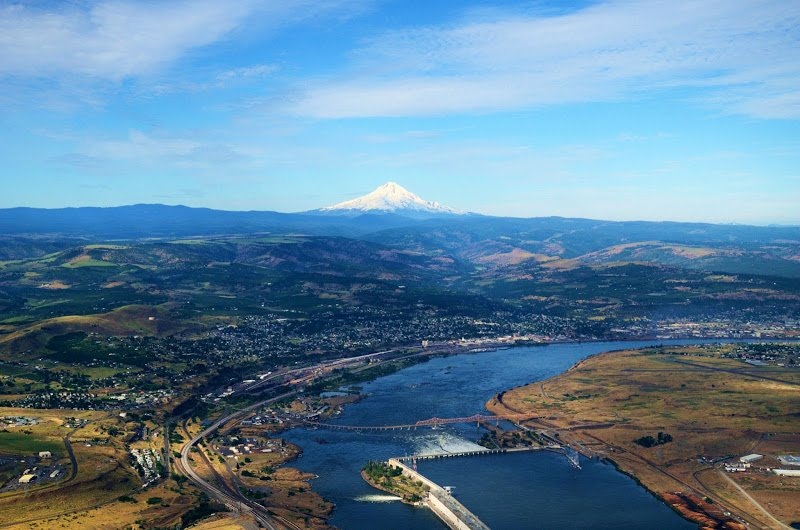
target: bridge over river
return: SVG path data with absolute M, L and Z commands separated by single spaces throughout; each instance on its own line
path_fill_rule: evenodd
M 410 424 L 386 425 L 348 425 L 304 420 L 305 424 L 315 427 L 355 432 L 375 432 L 401 430 L 412 430 L 429 427 L 434 429 L 446 424 L 458 424 L 475 423 L 479 426 L 483 423 L 498 423 L 504 420 L 511 421 L 515 423 L 542 418 L 528 414 L 489 415 L 476 414 L 471 416 L 462 417 L 442 418 L 435 417 Z M 495 449 L 476 450 L 463 452 L 416 455 L 407 458 L 415 464 L 417 460 L 465 456 L 474 456 L 524 450 L 533 450 L 533 447 L 509 449 L 499 447 Z M 547 443 L 542 449 L 554 451 L 565 454 L 568 460 L 573 467 L 580 469 L 578 454 L 573 448 L 564 445 L 557 439 L 542 432 L 538 433 Z
M 449 488 L 443 488 L 427 478 L 417 470 L 417 461 L 424 460 L 489 455 L 523 451 L 547 450 L 565 454 L 571 465 L 580 470 L 578 454 L 575 450 L 568 446 L 561 445 L 559 441 L 547 435 L 542 435 L 548 445 L 508 448 L 480 449 L 458 452 L 449 452 L 429 454 L 420 454 L 402 457 L 395 457 L 388 460 L 388 465 L 401 470 L 402 474 L 427 486 L 428 492 L 421 503 L 429 508 L 452 530 L 490 530 L 483 522 L 452 496 Z M 476 414 L 465 417 L 440 418 L 436 417 L 407 424 L 389 425 L 350 425 L 304 420 L 305 424 L 315 427 L 355 432 L 372 431 L 412 430 L 426 427 L 437 428 L 443 425 L 476 423 L 478 425 L 503 421 L 520 422 L 539 418 L 527 414 L 487 415 Z
M 515 422 L 537 419 L 539 417 L 527 414 L 490 415 L 476 414 L 475 415 L 464 417 L 442 418 L 435 417 L 414 423 L 394 425 L 347 425 L 332 423 L 320 422 L 309 420 L 302 420 L 305 424 L 317 427 L 336 430 L 359 431 L 374 431 L 413 430 L 419 428 L 423 428 L 427 427 L 434 428 L 449 424 L 458 424 L 475 423 L 479 425 L 482 423 L 498 423 L 504 420 Z

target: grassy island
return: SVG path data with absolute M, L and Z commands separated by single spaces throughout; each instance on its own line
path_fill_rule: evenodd
M 420 503 L 428 492 L 429 488 L 420 481 L 416 481 L 411 478 L 404 475 L 402 469 L 398 467 L 394 467 L 385 462 L 378 462 L 370 461 L 361 471 L 362 478 L 375 488 L 400 497 L 402 501 L 411 504 L 416 504 Z

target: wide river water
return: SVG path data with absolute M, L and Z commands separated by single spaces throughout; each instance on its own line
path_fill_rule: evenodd
M 582 470 L 572 469 L 564 456 L 547 452 L 526 452 L 522 453 L 421 461 L 418 470 L 440 485 L 455 486 L 455 497 L 494 530 L 543 529 L 691 529 L 697 526 L 687 522 L 612 465 L 581 458 Z M 348 425 L 408 424 L 433 417 L 463 417 L 486 411 L 483 404 L 500 391 L 560 374 L 585 357 L 605 351 L 661 344 L 687 344 L 712 341 L 676 341 L 579 343 L 516 348 L 435 358 L 362 385 L 364 400 L 348 406 L 332 421 Z M 390 431 L 383 433 L 362 433 L 326 430 L 293 429 L 283 436 L 303 449 L 303 456 L 291 465 L 319 476 L 312 483 L 314 490 L 337 505 L 330 523 L 344 530 L 404 529 L 441 530 L 446 526 L 427 509 L 408 506 L 376 491 L 361 479 L 360 470 L 368 460 L 385 460 L 392 456 L 471 449 L 481 434 L 475 425 L 450 425 L 436 430 Z

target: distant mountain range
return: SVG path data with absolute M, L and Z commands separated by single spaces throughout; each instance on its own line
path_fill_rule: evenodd
M 268 211 L 229 211 L 154 204 L 139 204 L 130 206 L 108 207 L 88 207 L 47 209 L 20 207 L 0 210 L 0 235 L 50 235 L 120 239 L 179 237 L 272 232 L 292 232 L 319 235 L 340 235 L 353 236 L 387 228 L 405 226 L 415 221 L 407 217 L 388 213 L 380 214 L 362 213 L 356 216 L 326 216 L 309 213 L 283 213 Z
M 463 213 L 419 197 L 395 183 L 387 183 L 365 196 L 314 211 L 299 213 L 282 213 L 266 211 L 225 211 L 181 206 L 139 205 L 104 208 L 89 207 L 52 209 L 22 208 L 0 209 L 0 236 L 5 242 L 0 260 L 35 256 L 55 250 L 52 243 L 55 239 L 106 240 L 168 239 L 234 235 L 283 234 L 344 237 L 363 240 L 392 248 L 471 263 L 479 267 L 528 267 L 537 262 L 542 268 L 592 266 L 621 262 L 646 263 L 701 270 L 800 277 L 800 227 L 766 227 L 668 222 L 619 222 L 555 217 L 539 218 L 505 218 Z
M 365 196 L 321 209 L 297 213 L 283 213 L 271 211 L 229 211 L 154 204 L 143 204 L 115 207 L 84 207 L 49 209 L 20 207 L 0 210 L 0 235 L 55 235 L 75 237 L 99 237 L 113 239 L 177 237 L 268 232 L 293 232 L 317 235 L 355 236 L 380 230 L 405 226 L 429 219 L 458 216 L 460 212 L 435 202 L 425 200 L 390 181 Z

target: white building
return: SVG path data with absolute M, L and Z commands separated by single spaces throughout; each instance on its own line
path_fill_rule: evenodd
M 800 470 L 780 469 L 773 469 L 773 471 L 776 475 L 783 476 L 796 477 L 800 477 Z
M 743 465 L 735 466 L 727 465 L 725 466 L 725 470 L 730 473 L 739 472 L 745 472 L 749 468 L 749 464 L 741 464 Z
M 50 458 L 52 457 L 52 453 L 49 451 L 40 451 L 38 454 L 39 458 Z
M 742 463 L 749 464 L 762 459 L 764 455 L 756 454 L 750 454 L 739 458 L 741 459 L 738 460 Z

